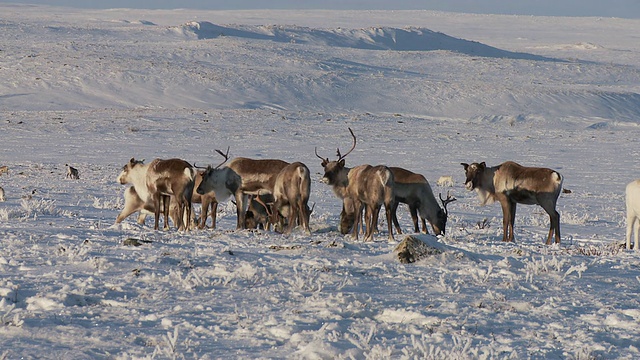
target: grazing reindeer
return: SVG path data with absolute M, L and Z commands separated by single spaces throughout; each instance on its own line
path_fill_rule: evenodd
M 363 207 L 365 211 L 365 241 L 371 240 L 377 224 L 377 218 L 382 204 L 384 204 L 388 226 L 389 240 L 394 240 L 393 235 L 391 212 L 395 200 L 394 189 L 394 177 L 390 169 L 385 166 L 362 165 L 352 168 L 345 167 L 345 157 L 351 153 L 355 147 L 357 140 L 352 130 L 349 129 L 353 139 L 353 144 L 351 148 L 345 155 L 341 155 L 338 148 L 337 152 L 338 160 L 331 161 L 318 155 L 316 150 L 316 156 L 321 159 L 324 170 L 323 182 L 331 185 L 335 194 L 343 200 L 343 209 L 341 215 L 341 229 L 347 221 L 342 216 L 348 216 L 350 208 L 353 207 L 354 223 L 352 231 L 353 237 L 357 239 L 362 217 Z
M 270 230 L 272 225 L 271 218 L 271 206 L 267 204 L 273 204 L 274 199 L 272 194 L 263 194 L 259 195 L 249 195 L 248 200 L 248 206 L 245 218 L 245 229 L 259 229 Z
M 284 167 L 278 174 L 275 179 L 273 194 L 274 202 L 271 219 L 272 223 L 277 223 L 280 215 L 288 218 L 288 225 L 284 233 L 290 233 L 295 225 L 299 223 L 307 234 L 311 233 L 309 225 L 310 215 L 311 211 L 308 206 L 308 202 L 310 194 L 310 172 L 307 166 L 300 162 L 295 162 Z M 283 209 L 286 205 L 288 207 L 286 214 Z
M 634 233 L 634 242 L 633 249 L 636 251 L 640 251 L 638 237 L 639 239 L 640 223 L 640 180 L 634 180 L 627 185 L 625 196 L 627 216 L 626 223 L 627 221 L 626 230 L 626 248 L 631 250 L 631 237 L 633 231 Z
M 399 167 L 389 167 L 393 173 L 395 182 L 395 202 L 392 212 L 393 222 L 398 233 L 401 234 L 402 232 L 398 222 L 396 212 L 399 203 L 407 204 L 414 224 L 414 232 L 419 233 L 418 216 L 419 213 L 422 223 L 422 227 L 423 233 L 428 233 L 425 219 L 429 222 L 433 230 L 436 235 L 445 234 L 446 223 L 448 215 L 447 204 L 457 200 L 448 194 L 446 200 L 440 197 L 443 207 L 441 208 L 433 194 L 432 190 L 428 182 L 424 176 Z
M 67 164 L 64 165 L 67 167 L 67 171 L 66 178 L 77 180 L 80 178 L 79 175 L 79 173 L 77 169 Z
M 117 180 L 122 184 L 132 183 L 141 199 L 149 199 L 153 204 L 155 219 L 154 229 L 158 231 L 160 211 L 163 208 L 164 218 L 164 228 L 169 229 L 168 221 L 169 207 L 171 200 L 176 202 L 180 216 L 176 218 L 176 227 L 180 230 L 189 229 L 189 223 L 183 225 L 183 219 L 191 219 L 191 199 L 193 191 L 195 174 L 190 164 L 183 160 L 177 159 L 170 159 L 166 160 L 156 159 L 146 165 L 142 161 L 138 161 L 133 158 L 124 166 Z
M 552 237 L 555 232 L 555 242 L 560 244 L 560 216 L 556 209 L 557 200 L 562 189 L 563 177 L 556 171 L 547 168 L 525 167 L 510 161 L 490 168 L 486 167 L 485 162 L 468 164 L 462 162 L 466 175 L 465 187 L 469 190 L 476 190 L 483 205 L 493 203 L 496 199 L 500 202 L 503 212 L 503 241 L 513 242 L 514 238 L 513 228 L 517 203 L 532 205 L 537 203 L 546 211 L 550 218 L 550 228 L 546 244 L 551 244 Z

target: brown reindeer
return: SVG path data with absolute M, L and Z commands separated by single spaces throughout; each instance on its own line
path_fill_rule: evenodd
M 248 195 L 258 195 L 268 193 L 273 193 L 276 177 L 281 170 L 290 163 L 276 159 L 253 159 L 242 157 L 238 157 L 230 161 L 227 167 L 240 176 L 241 180 L 241 185 L 239 189 L 242 194 L 240 197 L 236 197 L 236 201 L 238 216 L 238 225 L 239 229 L 245 222 L 246 210 L 246 200 Z
M 248 205 L 245 218 L 245 229 L 254 229 L 271 230 L 272 221 L 271 220 L 271 209 L 274 199 L 272 194 L 263 194 L 259 195 L 249 195 L 248 200 Z
M 181 216 L 176 217 L 176 227 L 180 230 L 189 229 L 189 224 L 183 224 L 183 218 L 191 219 L 191 199 L 193 191 L 195 174 L 191 165 L 184 160 L 176 159 L 163 160 L 158 158 L 146 165 L 141 161 L 137 161 L 133 158 L 125 165 L 117 180 L 122 184 L 132 183 L 141 198 L 150 199 L 153 204 L 155 219 L 154 229 L 158 230 L 160 213 L 162 209 L 164 214 L 164 228 L 168 230 L 169 205 L 172 199 L 176 202 Z
M 407 204 L 414 224 L 414 232 L 419 233 L 418 216 L 419 213 L 422 224 L 423 233 L 428 233 L 426 225 L 426 221 L 428 221 L 436 235 L 445 234 L 448 215 L 447 204 L 457 200 L 448 194 L 446 200 L 439 196 L 442 203 L 442 209 L 433 194 L 431 187 L 429 183 L 424 176 L 399 167 L 389 167 L 394 174 L 395 186 L 395 202 L 392 211 L 393 222 L 398 233 L 401 234 L 402 232 L 397 219 L 397 208 L 399 203 Z
M 362 165 L 352 168 L 345 167 L 345 157 L 351 153 L 355 147 L 357 140 L 352 130 L 349 129 L 353 139 L 353 144 L 351 148 L 345 155 L 341 155 L 339 148 L 337 152 L 338 160 L 331 161 L 318 155 L 316 150 L 316 156 L 321 159 L 324 170 L 323 182 L 332 186 L 334 192 L 343 202 L 343 207 L 341 215 L 341 232 L 348 221 L 343 218 L 349 216 L 349 211 L 353 206 L 354 222 L 352 231 L 353 237 L 357 240 L 363 209 L 365 213 L 365 241 L 372 239 L 380 209 L 384 203 L 388 226 L 389 239 L 394 241 L 393 234 L 391 212 L 395 200 L 394 189 L 394 179 L 393 174 L 389 168 L 385 166 Z
M 560 216 L 556 209 L 557 200 L 562 189 L 563 177 L 556 171 L 547 168 L 525 167 L 511 161 L 507 161 L 497 166 L 487 167 L 485 162 L 468 164 L 462 162 L 466 175 L 465 187 L 469 190 L 476 190 L 482 205 L 490 204 L 496 200 L 500 202 L 503 212 L 503 241 L 513 242 L 514 238 L 513 228 L 515 219 L 516 207 L 518 203 L 527 205 L 538 204 L 546 211 L 550 219 L 550 228 L 546 244 L 549 245 L 555 232 L 555 242 L 560 244 Z
M 284 167 L 278 174 L 275 179 L 273 194 L 274 200 L 271 217 L 271 222 L 275 224 L 279 221 L 280 216 L 288 218 L 288 226 L 283 232 L 289 234 L 296 224 L 300 224 L 306 233 L 310 234 L 309 220 L 311 211 L 308 206 L 308 202 L 310 194 L 310 172 L 307 166 L 300 162 L 295 162 Z M 283 210 L 286 206 L 286 211 Z

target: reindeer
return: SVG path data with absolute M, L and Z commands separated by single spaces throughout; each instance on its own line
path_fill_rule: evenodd
M 262 159 L 258 160 L 241 157 L 235 158 L 225 167 L 218 169 L 228 158 L 228 150 L 226 156 L 221 151 L 215 150 L 225 157 L 225 161 L 215 168 L 208 169 L 205 173 L 203 183 L 198 188 L 198 193 L 203 194 L 209 191 L 214 191 L 220 201 L 220 195 L 215 190 L 216 187 L 219 191 L 225 192 L 227 197 L 233 194 L 235 198 L 237 210 L 237 229 L 243 229 L 246 225 L 246 202 L 248 195 L 259 195 L 273 192 L 276 175 L 289 163 L 281 160 L 273 159 Z
M 276 159 L 253 159 L 242 157 L 238 157 L 230 161 L 227 167 L 240 176 L 241 180 L 241 185 L 239 189 L 242 196 L 237 196 L 236 200 L 238 219 L 238 227 L 245 223 L 246 210 L 245 209 L 246 200 L 248 195 L 259 195 L 267 193 L 273 194 L 275 185 L 276 177 L 281 170 L 290 163 Z
M 0 188 L 0 202 L 4 202 L 6 200 L 5 196 L 5 192 L 3 188 L 1 186 Z
M 241 189 L 242 181 L 241 177 L 235 171 L 228 167 L 219 168 L 228 161 L 228 148 L 226 154 L 219 150 L 215 150 L 225 158 L 221 163 L 214 167 L 208 166 L 202 174 L 202 181 L 196 188 L 196 193 L 202 196 L 211 196 L 212 193 L 215 197 L 217 206 L 218 201 L 226 201 L 230 196 L 234 195 L 237 206 L 239 200 L 242 203 L 243 194 Z M 242 223 L 238 222 L 237 227 L 238 229 L 247 227 L 244 217 Z M 238 221 L 240 221 L 240 217 L 238 214 Z
M 271 219 L 272 207 L 274 199 L 272 194 L 263 194 L 259 195 L 249 195 L 248 200 L 248 207 L 246 212 L 244 228 L 248 229 L 257 229 L 270 230 L 272 223 Z
M 271 220 L 274 224 L 278 222 L 280 216 L 288 218 L 288 225 L 284 233 L 289 234 L 298 222 L 307 234 L 311 233 L 309 225 L 309 220 L 311 211 L 308 206 L 308 202 L 310 193 L 310 172 L 307 166 L 300 162 L 295 162 L 284 167 L 278 174 L 275 179 L 273 195 L 274 199 L 274 204 L 272 209 Z M 283 209 L 287 206 L 286 213 Z
M 547 168 L 525 167 L 511 161 L 507 161 L 497 166 L 488 168 L 484 162 L 471 164 L 461 163 L 464 168 L 466 175 L 465 187 L 469 190 L 476 190 L 482 205 L 490 204 L 496 200 L 500 202 L 503 212 L 503 241 L 511 243 L 514 239 L 513 229 L 517 203 L 530 205 L 538 204 L 546 211 L 550 219 L 550 228 L 546 244 L 550 246 L 552 238 L 555 232 L 555 242 L 560 244 L 560 216 L 556 209 L 557 200 L 562 189 L 563 177 L 556 171 Z
M 365 210 L 365 241 L 371 240 L 377 224 L 377 218 L 382 204 L 384 204 L 388 227 L 389 240 L 394 240 L 393 234 L 391 212 L 395 202 L 394 187 L 394 175 L 388 167 L 381 165 L 377 166 L 363 165 L 352 168 L 345 167 L 345 157 L 351 153 L 355 148 L 357 140 L 352 130 L 348 128 L 354 141 L 352 147 L 345 155 L 341 155 L 340 150 L 337 150 L 338 160 L 333 161 L 319 156 L 316 149 L 315 155 L 321 159 L 324 170 L 323 182 L 332 186 L 334 192 L 343 202 L 343 207 L 341 215 L 341 231 L 346 222 L 343 217 L 349 214 L 349 208 L 353 205 L 354 223 L 352 233 L 354 238 L 358 240 L 358 233 L 362 217 L 362 211 Z
M 436 235 L 445 234 L 446 225 L 448 214 L 447 205 L 452 202 L 458 200 L 447 194 L 446 200 L 439 196 L 442 203 L 442 209 L 439 205 L 433 193 L 430 185 L 424 176 L 399 167 L 389 167 L 394 176 L 395 184 L 395 202 L 392 211 L 392 219 L 398 233 L 401 234 L 402 232 L 397 219 L 397 208 L 399 203 L 407 204 L 413 221 L 415 234 L 419 232 L 418 215 L 419 213 L 422 223 L 422 227 L 423 233 L 428 233 L 425 219 L 429 222 L 433 230 Z
M 126 218 L 138 210 L 140 213 L 137 218 L 137 222 L 142 225 L 145 223 L 146 215 L 155 214 L 155 208 L 153 202 L 148 199 L 141 198 L 134 186 L 129 186 L 124 192 L 124 208 L 118 215 L 115 222 L 117 224 L 121 223 Z M 177 211 L 178 209 L 173 202 L 170 206 L 170 217 L 176 224 Z
M 68 168 L 67 169 L 66 178 L 77 180 L 80 178 L 79 175 L 79 173 L 77 169 L 67 164 L 64 165 Z
M 626 222 L 626 248 L 631 250 L 631 239 L 632 231 L 634 234 L 634 242 L 633 249 L 636 251 L 640 251 L 638 237 L 639 239 L 640 223 L 640 179 L 630 182 L 626 187 L 625 198 L 627 215 Z
M 171 200 L 175 201 L 182 216 L 176 216 L 176 227 L 180 230 L 189 229 L 189 223 L 183 225 L 183 218 L 191 219 L 191 199 L 193 191 L 195 174 L 191 165 L 184 160 L 176 159 L 163 160 L 158 158 L 146 165 L 142 161 L 138 161 L 133 158 L 124 166 L 117 180 L 122 184 L 132 183 L 142 199 L 150 199 L 153 204 L 155 219 L 154 229 L 158 231 L 160 211 L 162 207 L 164 215 L 164 228 L 168 229 L 169 204 Z
M 136 211 L 140 211 L 137 221 L 139 224 L 144 225 L 146 216 L 150 214 L 155 214 L 155 208 L 153 203 L 149 197 L 148 192 L 142 192 L 143 199 L 133 185 L 125 190 L 124 195 L 124 208 L 119 214 L 116 219 L 116 224 L 120 223 L 126 218 Z M 202 203 L 202 209 L 199 221 L 198 228 L 202 229 L 206 227 L 206 222 L 209 208 L 211 210 L 212 226 L 215 229 L 216 223 L 217 201 L 213 192 L 203 195 L 197 194 L 194 189 L 192 196 L 192 203 Z M 179 214 L 177 213 L 179 209 L 175 202 L 170 202 L 170 218 L 176 225 L 176 219 Z M 195 187 L 201 183 L 203 171 L 199 171 L 196 176 Z M 182 220 L 191 222 L 193 218 L 189 220 L 186 219 Z

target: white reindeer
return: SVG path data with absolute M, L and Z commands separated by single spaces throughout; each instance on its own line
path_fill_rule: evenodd
M 171 201 L 175 201 L 182 216 L 178 216 L 176 225 L 179 230 L 189 229 L 189 223 L 183 224 L 183 219 L 191 219 L 191 200 L 193 191 L 195 174 L 194 170 L 190 164 L 183 160 L 177 159 L 170 159 L 166 160 L 156 159 L 145 165 L 142 161 L 138 161 L 133 158 L 124 166 L 117 180 L 122 184 L 132 183 L 141 199 L 151 199 L 155 213 L 154 230 L 159 229 L 159 218 L 161 207 L 164 211 L 164 228 L 168 229 L 169 205 Z M 161 206 L 161 199 L 164 206 Z
M 634 244 L 633 249 L 636 251 L 640 251 L 639 244 L 640 218 L 640 179 L 631 182 L 627 185 L 625 195 L 627 215 L 626 222 L 627 222 L 626 229 L 626 249 L 631 249 L 631 235 L 634 230 Z

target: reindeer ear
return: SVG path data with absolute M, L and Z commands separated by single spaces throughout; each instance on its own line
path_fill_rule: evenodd
M 325 166 L 329 163 L 328 159 L 323 159 L 322 163 L 321 164 L 322 167 L 327 167 Z
M 465 163 L 460 163 L 464 168 L 465 172 L 469 166 L 469 164 Z
M 132 157 L 129 162 L 132 164 L 134 164 L 135 163 L 135 159 L 136 158 Z
M 484 162 L 482 162 L 479 164 L 481 168 L 486 168 L 486 163 Z
M 340 167 L 344 167 L 345 165 L 345 160 L 343 159 L 339 161 L 339 163 Z

